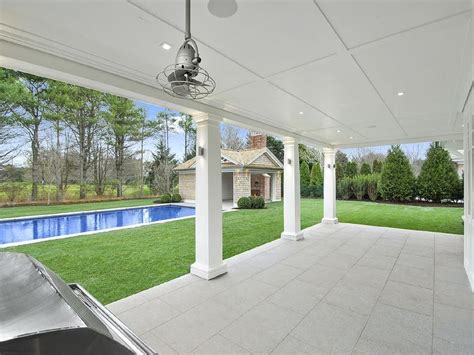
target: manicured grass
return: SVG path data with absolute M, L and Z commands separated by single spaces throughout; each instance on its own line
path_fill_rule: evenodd
M 6 207 L 0 208 L 0 218 L 9 218 L 26 216 L 43 215 L 59 213 L 77 212 L 116 208 L 129 207 L 133 207 L 153 204 L 153 202 L 157 198 L 151 198 L 147 199 L 135 199 L 99 202 L 79 203 L 58 205 L 42 206 L 32 206 L 10 207 Z
M 44 242 L 6 249 L 10 251 L 25 252 L 35 257 L 61 276 L 67 282 L 78 282 L 104 303 L 108 303 L 175 278 L 188 272 L 190 264 L 194 261 L 194 218 L 168 223 L 53 241 Z M 462 234 L 461 216 L 463 212 L 462 208 L 418 207 L 351 201 L 338 201 L 337 208 L 340 222 L 355 223 Z M 283 228 L 282 203 L 273 203 L 263 210 L 246 210 L 224 213 L 224 259 L 278 238 Z M 304 199 L 301 210 L 303 229 L 320 222 L 322 216 L 322 200 Z

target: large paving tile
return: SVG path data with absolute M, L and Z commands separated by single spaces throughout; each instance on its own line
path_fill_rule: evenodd
M 458 268 L 463 269 L 464 267 L 463 255 L 461 254 L 435 254 L 435 264 L 436 266 L 440 266 L 454 268 Z
M 357 264 L 357 265 L 362 266 L 364 266 L 386 270 L 390 270 L 392 269 L 394 264 L 395 264 L 396 258 L 394 257 L 387 256 L 375 254 L 367 254 L 359 260 Z
M 140 335 L 164 323 L 181 313 L 166 303 L 158 299 L 153 299 L 155 300 L 148 301 L 138 306 L 119 314 L 118 317 L 129 327 L 136 333 Z
M 297 277 L 297 276 L 303 272 L 301 269 L 281 264 L 277 264 L 253 276 L 254 279 L 271 285 L 277 287 L 281 287 Z
M 189 353 L 221 330 L 230 323 L 239 317 L 239 313 L 213 300 L 209 300 L 158 327 L 153 329 L 150 336 L 154 335 L 158 337 L 173 349 L 181 353 Z
M 156 352 L 161 355 L 178 355 L 178 352 L 177 352 L 160 339 L 156 333 L 152 330 L 148 332 L 141 335 L 140 338 L 150 347 Z
M 296 312 L 303 314 L 303 315 L 310 311 L 321 299 L 320 289 L 315 285 L 305 282 L 297 280 L 293 280 L 282 288 L 269 297 L 269 301 L 275 304 L 289 309 Z
M 411 267 L 423 269 L 432 271 L 433 269 L 434 271 L 434 259 L 431 257 L 425 257 L 411 254 L 405 253 L 404 254 L 403 249 L 397 260 L 397 264 Z
M 260 304 L 226 327 L 221 333 L 224 337 L 241 346 L 252 353 L 268 353 L 278 346 L 287 335 L 300 321 L 303 316 L 297 313 L 269 302 L 265 302 Z
M 407 284 L 421 287 L 429 289 L 433 289 L 433 271 L 430 269 L 423 269 L 397 264 L 396 264 L 393 269 L 389 277 L 390 280 Z
M 276 354 L 280 355 L 299 354 L 311 354 L 313 355 L 321 352 L 315 347 L 297 339 L 291 336 L 287 336 L 277 347 L 272 353 L 272 355 L 276 355 Z
M 466 273 L 463 268 L 455 268 L 440 266 L 435 265 L 435 280 L 456 283 L 464 285 L 469 285 L 469 281 Z
M 402 251 L 404 253 L 419 256 L 431 258 L 434 258 L 434 248 L 431 246 L 411 245 L 405 244 L 405 245 Z
M 371 340 L 361 337 L 353 350 L 352 354 L 357 355 L 401 355 L 405 354 L 416 355 L 431 354 L 430 350 L 426 348 L 420 347 L 415 344 L 407 343 L 392 344 L 374 340 Z
M 337 249 L 336 252 L 339 254 L 352 256 L 356 258 L 359 258 L 366 254 L 370 247 L 371 246 L 359 245 L 355 245 L 347 243 Z
M 346 283 L 352 283 L 363 286 L 369 286 L 381 290 L 384 286 L 391 271 L 371 267 L 355 265 L 349 272 L 347 272 L 342 281 Z
M 320 257 L 314 255 L 305 251 L 301 251 L 281 261 L 280 264 L 282 264 L 302 269 L 306 270 L 308 268 L 316 263 Z
M 433 354 L 442 355 L 448 354 L 453 355 L 459 355 L 474 354 L 474 345 L 464 345 L 451 342 L 447 340 L 439 338 L 435 336 L 433 340 Z
M 437 280 L 435 283 L 435 291 L 434 295 L 435 302 L 448 305 L 455 307 L 467 309 L 474 310 L 474 294 L 470 289 L 469 285 L 465 285 Z
M 352 266 L 356 263 L 359 258 L 354 256 L 338 253 L 337 251 L 332 253 L 318 260 L 318 264 L 346 271 L 352 268 Z
M 392 245 L 376 244 L 372 246 L 372 248 L 368 251 L 373 255 L 379 255 L 393 257 L 398 257 L 402 249 L 402 245 Z
M 144 293 L 141 292 L 119 300 L 114 302 L 107 305 L 106 304 L 106 308 L 116 315 L 131 309 L 135 307 L 148 301 L 150 300 L 142 294 Z
M 347 282 L 343 279 L 328 293 L 324 299 L 324 302 L 361 315 L 365 316 L 369 316 L 379 296 L 381 289 L 371 287 L 352 282 Z
M 224 284 L 212 280 L 208 281 L 204 280 L 200 280 L 200 281 L 187 285 L 176 290 L 165 294 L 160 298 L 174 308 L 182 312 L 184 312 L 199 304 L 204 302 L 213 296 L 227 288 Z
M 446 340 L 451 343 L 467 349 L 474 350 L 474 312 L 453 307 L 441 304 L 436 304 L 435 302 L 434 312 L 433 333 L 435 337 Z
M 146 290 L 139 294 L 143 296 L 150 300 L 156 299 L 163 295 L 176 290 L 182 287 L 187 286 L 193 283 L 202 281 L 202 279 L 194 275 L 190 274 L 187 274 L 159 285 Z
M 329 290 L 345 275 L 345 272 L 339 269 L 329 267 L 321 265 L 316 264 L 300 275 L 296 278 L 301 281 L 309 283 L 316 286 L 317 291 L 320 298 L 324 297 Z
M 194 350 L 191 354 L 201 354 L 205 355 L 216 354 L 226 354 L 245 355 L 250 353 L 238 345 L 232 342 L 221 335 L 217 334 Z
M 416 312 L 430 316 L 433 314 L 433 290 L 391 281 L 388 281 L 380 296 L 379 302 L 384 304 L 389 305 L 410 311 Z
M 346 353 L 351 351 L 356 343 L 363 328 L 367 318 L 352 312 L 341 309 L 338 307 L 322 302 L 315 307 L 291 333 L 290 335 L 297 339 L 309 344 L 319 349 L 320 353 Z
M 240 314 L 244 313 L 268 297 L 277 290 L 277 288 L 266 283 L 252 279 L 248 279 L 232 287 L 225 291 L 218 294 L 211 299 Z
M 270 250 L 260 253 L 252 257 L 245 260 L 245 262 L 254 267 L 261 268 L 259 269 L 264 269 L 268 268 L 273 265 L 286 258 L 287 256 L 272 252 L 271 248 Z
M 424 351 L 430 352 L 432 343 L 432 317 L 416 313 L 385 305 L 379 303 L 375 307 L 363 332 L 362 337 L 371 341 L 383 343 L 402 347 L 407 344 L 413 344 Z

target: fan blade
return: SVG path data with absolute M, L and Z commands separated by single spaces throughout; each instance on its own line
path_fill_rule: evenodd
M 202 86 L 209 87 L 211 86 L 209 85 L 194 79 L 189 79 L 188 81 L 191 83 Z

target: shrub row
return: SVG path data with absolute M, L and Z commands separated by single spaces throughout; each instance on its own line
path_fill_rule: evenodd
M 180 194 L 169 194 L 167 193 L 160 196 L 159 200 L 155 201 L 155 203 L 166 203 L 177 202 L 181 202 L 182 200 L 182 198 Z
M 338 196 L 343 199 L 347 200 L 355 197 L 358 201 L 359 200 L 369 199 L 373 201 L 377 200 L 381 196 L 380 189 L 380 174 L 373 174 L 369 175 L 357 175 L 353 177 L 343 177 L 338 183 L 337 188 Z
M 265 201 L 263 197 L 259 196 L 252 196 L 248 197 L 243 197 L 238 200 L 237 204 L 239 209 L 263 209 L 265 206 Z

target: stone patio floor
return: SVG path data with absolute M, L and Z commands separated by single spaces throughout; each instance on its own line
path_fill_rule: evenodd
M 213 354 L 295 354 L 353 353 L 358 354 L 431 354 L 474 354 L 474 295 L 471 291 L 463 267 L 463 236 L 346 224 L 332 225 L 317 225 L 305 230 L 305 239 L 298 242 L 277 240 L 227 260 L 229 273 L 211 281 L 205 281 L 189 274 L 108 305 L 109 309 L 160 354 L 190 353 Z

